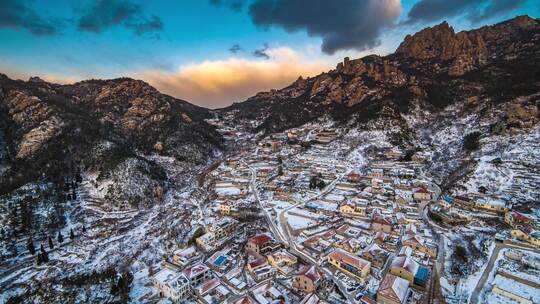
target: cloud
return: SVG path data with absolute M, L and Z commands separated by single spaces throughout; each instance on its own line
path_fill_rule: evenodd
M 54 35 L 59 33 L 60 22 L 41 16 L 33 9 L 25 5 L 22 1 L 14 0 L 0 0 L 0 28 L 6 27 L 26 30 L 35 35 L 42 36 Z
M 331 68 L 331 63 L 319 60 L 309 60 L 297 52 L 287 47 L 269 48 L 266 52 L 271 59 L 265 60 L 257 60 L 234 58 L 212 61 L 206 61 L 183 66 L 175 74 L 156 70 L 137 73 L 132 77 L 143 79 L 161 91 L 203 106 L 214 108 L 226 106 L 236 101 L 242 101 L 258 92 L 283 87 L 290 84 L 300 76 L 313 76 Z
M 524 4 L 526 0 L 455 0 L 451 1 L 443 0 L 421 0 L 412 7 L 407 16 L 405 23 L 411 24 L 438 21 L 449 18 L 461 16 L 467 16 L 465 17 L 474 23 L 495 17 L 512 11 L 518 8 Z
M 524 5 L 526 2 L 526 0 L 492 0 L 487 6 L 482 9 L 477 10 L 472 12 L 468 17 L 473 23 L 477 23 L 494 17 L 508 13 L 517 9 Z
M 229 8 L 233 10 L 234 11 L 238 12 L 242 10 L 244 3 L 244 1 L 242 0 L 210 0 L 210 3 L 215 6 L 224 6 Z
M 379 37 L 384 29 L 390 27 L 399 16 L 401 11 L 401 0 L 344 0 L 340 1 L 312 0 L 308 2 L 301 0 L 256 0 L 249 6 L 249 13 L 255 25 L 265 28 L 273 26 L 280 27 L 290 32 L 306 30 L 309 35 L 322 38 L 322 52 L 332 54 L 339 50 L 356 50 L 360 51 L 372 48 L 380 44 Z
M 229 49 L 230 52 L 235 54 L 242 50 L 242 49 L 239 44 L 235 44 L 230 48 Z
M 267 43 L 265 43 L 263 47 L 263 48 L 258 49 L 254 50 L 252 54 L 257 58 L 270 59 L 270 57 L 267 53 L 267 52 L 269 49 L 269 47 Z
M 97 0 L 80 18 L 78 22 L 78 30 L 90 32 L 99 33 L 111 27 L 118 26 L 123 26 L 131 30 L 137 35 L 141 35 L 148 32 L 155 32 L 163 29 L 163 24 L 160 18 L 154 15 L 149 17 L 144 15 L 140 5 L 133 3 L 128 0 Z

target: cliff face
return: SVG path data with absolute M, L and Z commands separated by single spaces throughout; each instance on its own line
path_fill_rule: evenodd
M 242 103 L 234 105 L 222 111 L 240 110 L 237 115 L 239 119 L 256 119 L 261 122 L 257 129 L 269 132 L 279 131 L 308 122 L 323 115 L 331 115 L 335 118 L 342 119 L 355 115 L 367 118 L 378 115 L 383 108 L 392 108 L 395 113 L 406 113 L 413 104 L 425 104 L 427 110 L 441 109 L 448 105 L 469 99 L 486 100 L 493 102 L 507 101 L 513 98 L 539 91 L 540 69 L 540 21 L 526 16 L 521 16 L 495 25 L 457 33 L 445 22 L 406 37 L 395 53 L 384 57 L 373 55 L 353 60 L 346 59 L 333 70 L 312 78 L 298 80 L 286 88 L 258 94 Z
M 12 80 L 1 74 L 0 79 L 0 129 L 6 142 L 7 158 L 2 162 L 9 168 L 1 178 L 5 189 L 13 189 L 39 176 L 47 176 L 59 171 L 64 167 L 84 164 L 88 167 L 100 168 L 111 159 L 95 159 L 92 149 L 104 142 L 112 143 L 118 151 L 122 151 L 121 159 L 139 154 L 149 154 L 154 152 L 193 164 L 204 164 L 214 152 L 222 147 L 222 137 L 203 120 L 210 115 L 209 111 L 160 93 L 155 89 L 142 81 L 124 78 L 112 80 L 93 80 L 80 82 L 72 85 L 58 85 L 45 82 L 37 78 L 33 78 L 28 82 Z

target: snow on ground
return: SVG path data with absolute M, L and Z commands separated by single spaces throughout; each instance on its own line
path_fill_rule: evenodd
M 219 197 L 220 196 L 233 196 L 240 195 L 241 191 L 239 188 L 235 187 L 226 187 L 222 188 L 216 188 L 215 190 Z
M 285 216 L 286 219 L 288 224 L 290 225 L 292 229 L 296 230 L 303 229 L 313 226 L 317 224 L 317 221 L 308 219 L 304 217 L 299 216 L 286 213 Z

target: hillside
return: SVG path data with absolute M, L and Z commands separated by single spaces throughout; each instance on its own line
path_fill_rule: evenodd
M 242 121 L 251 132 L 269 134 L 313 122 L 330 120 L 335 127 L 351 131 L 362 130 L 371 131 L 379 129 L 387 133 L 388 144 L 412 151 L 429 153 L 432 157 L 430 172 L 446 190 L 463 191 L 479 186 L 487 173 L 491 179 L 505 180 L 504 188 L 518 188 L 528 176 L 537 176 L 534 172 L 540 164 L 539 156 L 533 152 L 537 146 L 540 94 L 540 21 L 524 15 L 501 23 L 458 33 L 446 22 L 406 37 L 395 53 L 385 56 L 372 55 L 354 60 L 347 58 L 333 70 L 308 79 L 300 78 L 286 88 L 259 93 L 245 101 L 221 110 L 223 116 L 232 115 L 235 121 Z M 519 173 L 503 176 L 496 167 L 486 171 L 486 165 L 491 159 L 507 157 L 507 161 L 515 161 L 519 159 L 515 165 L 506 163 L 499 166 L 515 167 Z M 536 201 L 539 197 L 538 191 L 524 191 L 513 199 L 517 201 Z M 466 148 L 463 142 L 468 134 L 476 139 L 474 147 Z M 533 179 L 527 189 L 533 189 L 537 179 Z M 522 141 L 529 143 L 516 148 L 515 143 Z M 493 186 L 494 190 L 506 193 L 504 189 Z M 524 176 L 524 179 L 513 179 L 508 176 Z

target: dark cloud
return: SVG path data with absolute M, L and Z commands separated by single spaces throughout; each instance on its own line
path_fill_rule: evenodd
M 242 49 L 239 44 L 235 44 L 230 48 L 229 49 L 230 52 L 235 54 L 242 50 Z
M 254 23 L 259 26 L 264 27 L 276 26 L 281 27 L 290 32 L 306 30 L 309 35 L 323 38 L 322 51 L 332 55 L 336 50 L 347 49 L 365 50 L 380 45 L 379 37 L 384 28 L 391 26 L 398 17 L 401 10 L 400 0 L 343 0 L 339 1 L 317 0 L 311 0 L 307 2 L 303 0 L 256 0 L 249 6 L 249 13 Z
M 267 53 L 267 51 L 269 48 L 268 44 L 265 43 L 263 47 L 263 48 L 258 49 L 254 50 L 252 54 L 256 57 L 260 58 L 269 59 L 270 59 L 270 57 Z
M 482 9 L 476 10 L 471 13 L 468 17 L 472 22 L 476 23 L 492 18 L 492 17 L 502 15 L 515 10 L 519 8 L 525 4 L 526 0 L 492 0 L 487 6 Z
M 215 6 L 224 6 L 229 8 L 233 10 L 238 12 L 242 10 L 244 3 L 244 1 L 242 0 L 210 0 L 210 3 Z
M 163 29 L 163 24 L 160 18 L 154 15 L 150 17 L 144 15 L 141 6 L 126 0 L 97 0 L 94 4 L 79 20 L 78 25 L 79 30 L 84 31 L 99 33 L 111 27 L 118 26 L 123 26 L 131 30 L 137 35 L 141 35 L 148 32 L 155 32 Z
M 39 36 L 54 35 L 59 33 L 60 22 L 55 20 L 49 19 L 39 15 L 36 11 L 24 4 L 23 1 L 13 0 L 0 0 L 0 27 L 7 27 L 27 30 L 31 33 Z
M 460 16 L 464 16 L 472 22 L 477 22 L 492 18 L 514 10 L 523 5 L 527 1 L 523 0 L 455 0 L 451 1 L 445 0 L 419 0 L 411 9 L 408 14 L 408 19 L 404 22 L 409 24 L 438 21 L 445 19 Z

